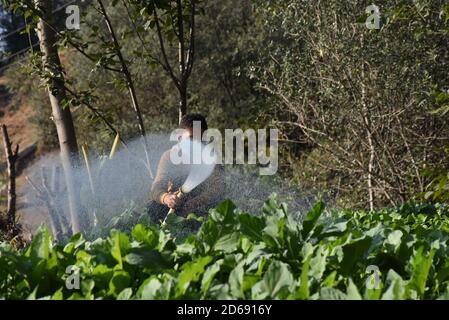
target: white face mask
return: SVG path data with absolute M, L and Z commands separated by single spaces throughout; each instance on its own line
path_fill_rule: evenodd
M 173 159 L 176 163 L 191 164 L 199 165 L 206 164 L 217 164 L 217 156 L 212 143 L 206 144 L 201 141 L 189 139 L 184 139 L 178 142 L 177 148 L 177 152 L 175 155 L 179 159 Z

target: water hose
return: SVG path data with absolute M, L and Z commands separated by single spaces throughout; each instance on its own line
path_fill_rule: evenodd
M 175 213 L 175 209 L 173 208 L 171 208 L 168 212 L 166 216 L 161 224 L 161 226 L 165 226 L 166 225 L 166 221 L 168 217 L 170 214 L 174 214 Z M 186 194 L 184 193 L 180 190 L 177 194 L 178 195 L 176 195 L 178 199 L 180 199 Z

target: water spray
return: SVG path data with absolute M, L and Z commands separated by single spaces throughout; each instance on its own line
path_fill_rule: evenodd
M 185 195 L 191 191 L 206 180 L 212 173 L 214 169 L 217 162 L 217 157 L 214 151 L 212 144 L 210 144 L 203 146 L 201 142 L 195 140 L 193 141 L 187 140 L 187 142 L 181 144 L 181 149 L 183 153 L 188 153 L 190 156 L 190 150 L 196 150 L 200 152 L 202 156 L 200 164 L 192 164 L 188 175 L 185 182 L 176 194 L 178 199 L 182 199 Z M 175 213 L 175 209 L 171 208 L 168 212 L 166 216 L 160 226 L 165 226 L 168 216 Z

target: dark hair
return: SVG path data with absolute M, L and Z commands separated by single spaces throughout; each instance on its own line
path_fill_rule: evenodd
M 187 114 L 182 117 L 180 123 L 180 128 L 185 129 L 193 129 L 194 120 L 195 121 L 199 121 L 201 125 L 201 132 L 203 132 L 208 129 L 207 121 L 206 121 L 205 117 L 200 114 Z

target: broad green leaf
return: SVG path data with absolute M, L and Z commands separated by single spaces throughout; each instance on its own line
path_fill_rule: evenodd
M 427 279 L 429 274 L 430 269 L 432 265 L 432 261 L 435 254 L 435 249 L 430 250 L 428 253 L 424 253 L 424 247 L 420 246 L 413 257 L 411 262 L 412 276 L 408 285 L 408 288 L 417 290 L 419 296 L 423 298 L 425 292 Z
M 269 216 L 274 216 L 278 218 L 278 219 L 283 218 L 286 216 L 285 214 L 287 210 L 286 205 L 283 203 L 279 203 L 278 199 L 278 195 L 274 192 L 264 203 L 262 209 L 263 213 Z
M 213 286 L 212 286 L 209 291 L 210 296 L 214 297 L 214 299 L 221 300 L 230 300 L 234 298 L 229 294 L 229 285 L 227 284 L 217 284 Z
M 357 262 L 362 260 L 370 247 L 372 238 L 366 236 L 365 237 L 354 241 L 347 244 L 343 246 L 343 259 L 340 266 L 343 275 L 350 275 L 356 267 Z
M 347 296 L 341 291 L 337 289 L 325 287 L 320 289 L 320 293 L 319 298 L 321 300 L 347 300 Z
M 36 286 L 32 292 L 27 296 L 26 300 L 36 300 L 37 290 L 38 292 L 38 286 Z
M 243 278 L 242 287 L 242 292 L 244 293 L 249 290 L 259 281 L 260 281 L 260 276 L 252 275 L 245 274 Z
M 253 248 L 253 244 L 252 243 L 249 239 L 244 236 L 242 236 L 241 241 L 241 247 L 244 253 L 247 254 L 248 254 L 251 249 Z
M 337 276 L 337 272 L 335 271 L 333 271 L 326 277 L 322 283 L 323 288 L 324 287 L 328 287 L 331 288 L 335 286 L 336 280 L 335 280 Z
M 82 234 L 80 233 L 78 233 L 71 237 L 71 238 L 64 248 L 63 251 L 69 254 L 73 253 L 74 250 L 80 247 L 86 242 Z
M 309 275 L 318 281 L 320 281 L 326 269 L 326 262 L 329 252 L 329 250 L 323 246 L 319 246 L 315 254 L 311 259 L 310 264 L 310 268 Z
M 377 289 L 370 289 L 366 288 L 364 296 L 365 301 L 366 300 L 377 300 L 381 299 L 383 286 L 382 283 L 379 283 L 379 288 Z
M 349 278 L 349 282 L 347 288 L 346 298 L 350 300 L 362 300 L 362 298 L 356 286 L 353 282 L 351 278 Z
M 243 283 L 244 273 L 243 264 L 239 263 L 231 272 L 229 276 L 229 281 L 228 281 L 230 289 L 230 292 L 234 298 L 244 298 L 243 293 L 242 287 Z
M 131 288 L 126 288 L 119 293 L 117 297 L 117 300 L 130 300 L 130 299 L 132 296 L 133 292 Z
M 204 223 L 200 229 L 198 233 L 198 239 L 205 253 L 207 253 L 212 249 L 216 242 L 219 238 L 222 232 L 222 231 L 219 224 L 215 221 L 209 219 L 209 220 Z
M 261 299 L 270 298 L 274 299 L 279 298 L 281 299 L 286 298 L 290 289 L 292 289 L 294 285 L 294 279 L 292 274 L 289 269 L 288 265 L 282 262 L 276 260 L 272 261 L 268 269 L 264 275 L 262 280 L 255 284 L 252 290 L 252 299 Z
M 82 279 L 80 285 L 82 294 L 87 298 L 89 298 L 90 297 L 95 286 L 95 281 L 92 279 Z
M 309 271 L 310 255 L 309 257 L 304 263 L 302 267 L 300 279 L 300 284 L 297 295 L 298 299 L 304 300 L 308 300 L 310 296 L 309 283 Z
M 183 254 L 189 255 L 193 255 L 196 250 L 195 245 L 191 243 L 183 243 L 176 246 L 176 253 L 178 254 L 185 255 Z
M 62 287 L 60 288 L 51 296 L 51 300 L 63 300 L 63 289 Z
M 398 275 L 394 270 L 390 270 L 387 274 L 387 278 L 386 283 L 389 284 L 388 288 L 382 296 L 381 300 L 401 300 L 405 299 L 406 289 L 406 284 L 405 282 L 400 275 Z
M 141 268 L 148 268 L 154 270 L 152 271 L 162 270 L 168 267 L 169 265 L 165 258 L 163 257 L 161 253 L 155 250 L 148 250 L 143 248 L 130 253 L 124 257 L 123 261 L 125 261 L 131 265 L 137 266 Z
M 305 220 L 303 222 L 302 234 L 303 238 L 306 238 L 315 225 L 321 215 L 324 211 L 325 206 L 323 202 L 322 203 L 321 201 L 316 203 L 314 207 L 310 210 L 306 216 Z
M 273 247 L 279 247 L 277 248 L 283 247 L 284 242 L 284 238 L 282 233 L 282 229 L 285 223 L 285 218 L 280 218 L 276 216 L 267 216 L 266 219 L 266 225 L 263 230 L 264 240 L 267 244 Z
M 33 238 L 29 247 L 26 252 L 25 256 L 29 257 L 33 260 L 44 259 L 49 259 L 50 251 L 52 247 L 51 238 L 49 231 L 46 225 L 41 225 L 36 233 Z
M 236 232 L 232 232 L 234 233 L 227 234 L 218 239 L 216 243 L 215 242 L 214 250 L 217 251 L 222 251 L 228 253 L 230 253 L 236 251 L 239 245 L 240 238 L 240 234 Z
M 182 270 L 179 275 L 178 279 L 177 290 L 177 295 L 183 295 L 187 290 L 189 286 L 192 282 L 197 282 L 203 274 L 205 270 L 205 267 L 214 259 L 210 256 L 207 256 L 198 258 L 197 259 L 187 263 L 182 266 Z
M 203 299 L 205 297 L 212 282 L 215 276 L 220 270 L 222 263 L 223 265 L 223 261 L 222 259 L 217 261 L 206 269 L 203 276 L 201 285 L 202 295 Z
M 250 214 L 243 213 L 238 216 L 240 226 L 240 231 L 250 239 L 254 241 L 261 241 L 262 239 L 262 230 L 264 229 L 265 225 L 265 224 L 262 218 L 251 215 Z
M 446 260 L 442 266 L 440 268 L 437 273 L 437 279 L 439 282 L 443 282 L 447 280 L 449 277 L 449 260 Z
M 235 217 L 234 214 L 235 206 L 230 200 L 226 200 L 221 203 L 215 208 L 210 211 L 209 218 L 210 219 L 216 222 L 224 224 L 229 224 L 229 223 L 234 221 Z
M 162 285 L 159 279 L 153 277 L 144 283 L 142 289 L 141 299 L 148 300 L 152 300 L 158 298 L 158 293 L 161 289 Z
M 303 262 L 304 261 L 309 258 L 309 256 L 313 254 L 315 247 L 309 242 L 305 242 L 301 249 L 301 254 L 303 258 Z
M 86 300 L 86 298 L 79 293 L 77 292 L 74 293 L 66 299 L 69 300 Z
M 118 231 L 114 230 L 111 233 L 111 239 L 112 243 L 111 254 L 116 260 L 118 263 L 119 268 L 122 269 L 123 267 L 123 260 L 122 258 L 127 252 L 131 246 L 130 245 L 129 239 L 127 235 Z
M 141 224 L 137 224 L 133 229 L 132 231 L 132 235 L 133 239 L 139 242 L 148 244 L 149 245 L 153 248 L 157 246 L 158 242 L 158 237 L 159 237 L 156 231 Z
M 403 235 L 403 232 L 400 230 L 396 230 L 389 234 L 385 242 L 386 243 L 391 245 L 396 248 L 401 244 L 401 239 Z
M 113 276 L 110 281 L 109 286 L 110 292 L 114 294 L 115 295 L 117 295 L 131 284 L 131 278 L 129 274 L 125 271 L 123 271 L 119 270 L 114 272 Z
M 113 269 L 112 269 L 105 265 L 101 264 L 95 267 L 92 273 L 93 278 L 96 284 L 99 288 L 103 288 L 105 289 L 107 288 L 112 277 L 114 273 Z
M 320 236 L 319 234 L 319 238 L 329 237 L 334 236 L 340 235 L 346 231 L 347 229 L 348 221 L 343 221 L 334 223 L 328 225 L 322 230 Z

